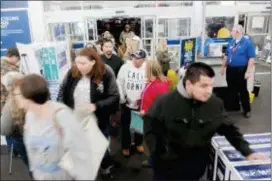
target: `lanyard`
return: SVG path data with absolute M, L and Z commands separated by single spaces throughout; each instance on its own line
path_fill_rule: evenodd
M 240 46 L 240 40 L 238 43 L 234 43 L 236 44 L 232 47 L 230 59 L 230 64 L 232 61 L 232 57 L 236 51 Z

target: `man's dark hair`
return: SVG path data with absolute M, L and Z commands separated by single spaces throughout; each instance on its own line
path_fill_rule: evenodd
M 36 74 L 28 74 L 30 75 L 26 75 L 23 79 L 16 81 L 14 87 L 20 86 L 19 87 L 24 98 L 31 100 L 37 104 L 43 104 L 50 99 L 50 94 L 47 81 L 41 76 Z
M 206 76 L 212 78 L 215 76 L 215 72 L 214 71 L 210 66 L 206 64 L 201 62 L 197 62 L 190 65 L 186 71 L 185 75 L 183 79 L 183 83 L 185 84 L 187 80 L 188 80 L 194 84 L 195 83 L 199 81 L 201 76 Z
M 103 47 L 105 43 L 109 43 L 113 44 L 112 40 L 105 38 L 104 38 L 102 43 L 101 46 L 102 47 Z
M 20 58 L 20 55 L 18 49 L 15 47 L 11 47 L 13 48 L 8 48 L 7 52 L 6 53 L 6 57 L 10 57 L 15 56 Z

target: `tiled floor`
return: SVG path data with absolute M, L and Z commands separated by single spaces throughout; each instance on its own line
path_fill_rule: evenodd
M 240 128 L 243 133 L 254 133 L 271 132 L 271 84 L 270 82 L 271 78 L 269 74 L 263 75 L 256 75 L 256 79 L 261 81 L 262 85 L 259 97 L 257 97 L 252 105 L 252 117 L 249 119 L 244 119 L 240 113 L 230 113 L 232 119 L 235 123 Z M 140 168 L 140 160 L 142 160 L 144 156 L 134 156 L 129 160 L 125 160 L 121 155 L 118 142 L 117 140 L 114 140 L 112 146 L 112 150 L 115 154 L 115 158 L 122 163 L 122 167 L 116 170 L 116 178 L 122 180 L 152 180 L 152 173 L 151 169 L 145 169 L 147 168 L 139 169 L 136 168 Z M 1 180 L 16 180 L 14 179 L 23 180 L 28 180 L 29 178 L 26 169 L 20 159 L 14 159 L 13 168 L 13 174 L 11 175 L 8 174 L 8 155 L 1 150 Z M 256 69 L 258 73 L 259 72 L 270 72 L 270 67 L 263 65 L 258 65 Z

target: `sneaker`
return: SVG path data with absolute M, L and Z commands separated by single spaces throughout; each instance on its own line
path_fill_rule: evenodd
M 136 147 L 138 152 L 140 153 L 144 153 L 144 147 L 141 145 Z
M 122 152 L 125 157 L 126 157 L 130 156 L 130 152 L 129 149 L 123 149 Z
M 106 172 L 108 173 L 101 173 L 101 176 L 102 180 L 115 180 L 115 179 L 111 172 Z

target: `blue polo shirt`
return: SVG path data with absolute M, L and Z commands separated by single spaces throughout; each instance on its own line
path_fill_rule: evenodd
M 250 58 L 256 58 L 255 48 L 254 47 L 252 41 L 244 37 L 242 37 L 240 41 L 236 43 L 236 41 L 235 39 L 231 41 L 228 45 L 226 52 L 227 60 L 227 66 L 232 67 L 243 67 L 248 65 L 248 62 Z

